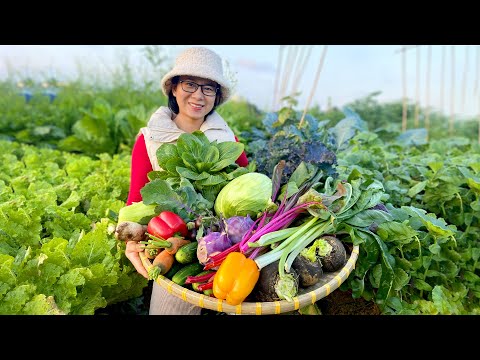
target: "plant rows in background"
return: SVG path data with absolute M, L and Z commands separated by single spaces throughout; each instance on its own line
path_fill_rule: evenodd
M 129 172 L 129 156 L 101 154 L 97 159 L 50 149 L 43 149 L 14 142 L 0 141 L 0 314 L 93 314 L 95 310 L 111 304 L 140 296 L 146 283 L 124 256 L 124 245 L 115 240 L 113 233 L 116 223 L 115 214 L 123 205 L 128 190 Z
M 273 163 L 281 159 L 293 162 L 303 159 L 317 164 L 327 160 L 318 147 L 320 142 L 336 153 L 338 164 L 337 169 L 339 177 L 349 181 L 358 178 L 382 182 L 387 196 L 383 200 L 394 221 L 380 224 L 375 229 L 375 237 L 366 230 L 363 237 L 353 241 L 360 246 L 360 254 L 355 270 L 340 288 L 352 291 L 352 296 L 375 301 L 385 314 L 480 314 L 480 279 L 478 275 L 480 250 L 480 205 L 480 158 L 478 145 L 464 139 L 427 143 L 422 129 L 397 136 L 387 142 L 382 141 L 377 133 L 369 131 L 367 123 L 356 113 L 348 108 L 344 109 L 344 117 L 331 127 L 328 120 L 320 122 L 310 115 L 300 127 L 301 113 L 285 108 L 277 113 L 268 113 L 263 120 L 265 130 L 256 129 L 244 135 L 251 140 L 252 157 L 265 172 L 271 172 Z M 344 229 L 347 240 L 351 229 Z M 316 146 L 305 146 L 313 141 Z
M 0 140 L 0 165 L 0 314 L 30 314 L 39 313 L 90 314 L 109 305 L 138 297 L 147 282 L 135 272 L 112 233 L 116 212 L 123 206 L 127 196 L 131 147 L 139 128 L 145 125 L 151 112 L 167 102 L 161 93 L 151 87 L 136 89 L 120 86 L 109 89 L 94 87 L 87 89 L 77 82 L 61 89 L 53 102 L 38 97 L 26 102 L 12 83 L 2 82 L 0 86 Z M 230 101 L 218 109 L 243 143 L 251 162 L 255 161 L 259 171 L 269 175 L 280 158 L 287 161 L 285 176 L 302 160 L 321 166 L 332 160 L 327 156 L 331 150 L 336 154 L 338 176 L 351 180 L 361 178 L 382 183 L 386 194 L 384 202 L 394 221 L 381 224 L 375 230 L 375 236 L 367 235 L 354 241 L 360 246 L 360 255 L 355 270 L 340 289 L 352 291 L 352 296 L 378 302 L 384 314 L 479 314 L 480 281 L 479 277 L 480 195 L 480 150 L 475 137 L 477 133 L 472 121 L 457 125 L 457 133 L 465 137 L 442 139 L 447 132 L 445 118 L 433 116 L 429 142 L 425 129 L 413 129 L 400 133 L 401 103 L 379 104 L 372 96 L 351 103 L 351 109 L 322 111 L 317 108 L 310 109 L 300 128 L 301 113 L 290 108 L 264 114 L 247 102 Z M 349 229 L 344 229 L 347 240 Z

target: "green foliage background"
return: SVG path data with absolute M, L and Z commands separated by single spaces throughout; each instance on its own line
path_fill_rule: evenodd
M 113 238 L 117 212 L 125 203 L 128 193 L 131 148 L 140 127 L 144 126 L 155 109 L 167 103 L 156 82 L 133 83 L 130 70 L 110 83 L 80 79 L 62 85 L 54 79 L 47 79 L 58 93 L 52 102 L 32 79 L 21 80 L 32 89 L 33 97 L 27 103 L 16 80 L 7 79 L 0 84 L 0 314 L 93 314 L 110 306 L 127 302 L 134 303 L 138 313 L 145 313 L 138 304 L 148 283 L 134 269 L 124 255 L 124 246 Z M 391 255 L 401 264 L 395 291 L 385 309 L 384 313 L 426 313 L 439 314 L 477 313 L 480 293 L 479 270 L 479 200 L 478 119 L 456 122 L 454 137 L 448 137 L 448 117 L 432 112 L 428 143 L 423 137 L 412 142 L 412 137 L 402 136 L 401 128 L 402 106 L 401 102 L 379 103 L 375 93 L 347 105 L 365 121 L 367 129 L 359 132 L 344 149 L 338 150 L 339 168 L 345 175 L 354 171 L 381 181 L 389 194 L 389 202 L 395 206 L 416 206 L 444 219 L 447 225 L 455 227 L 456 246 L 449 240 L 439 240 L 426 235 L 422 240 L 423 254 L 420 258 L 414 244 L 402 244 L 400 239 L 385 239 Z M 217 109 L 245 145 L 250 162 L 256 160 L 250 144 L 262 137 L 266 139 L 264 120 L 269 114 L 244 100 L 231 100 Z M 373 299 L 381 268 L 373 267 L 365 280 L 372 286 L 361 289 L 357 278 L 343 284 L 357 296 Z M 307 113 L 327 128 L 332 128 L 345 118 L 344 109 L 333 108 L 326 111 L 313 106 Z M 413 127 L 413 105 L 409 104 L 408 129 L 422 131 Z

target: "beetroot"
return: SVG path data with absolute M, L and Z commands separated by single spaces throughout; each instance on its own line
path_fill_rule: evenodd
M 198 242 L 197 251 L 197 258 L 201 264 L 206 264 L 210 259 L 210 257 L 215 255 L 225 250 L 233 245 L 228 237 L 226 232 L 210 232 L 210 233 L 201 238 Z
M 233 245 L 239 243 L 242 239 L 245 233 L 248 232 L 254 223 L 248 214 L 246 217 L 242 216 L 234 216 L 229 218 L 225 220 L 226 230 L 227 234 Z

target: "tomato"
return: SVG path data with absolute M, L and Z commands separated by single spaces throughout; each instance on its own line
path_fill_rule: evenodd
M 165 240 L 175 235 L 184 237 L 184 238 L 188 236 L 189 232 L 186 224 L 180 216 L 173 212 L 167 211 L 163 211 L 158 215 L 152 218 L 149 222 L 147 226 L 147 232 L 152 235 Z

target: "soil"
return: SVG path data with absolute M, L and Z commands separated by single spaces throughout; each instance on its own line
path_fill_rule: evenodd
M 320 308 L 323 315 L 380 315 L 381 312 L 378 306 L 372 301 L 367 301 L 362 298 L 353 298 L 351 292 L 352 291 L 342 291 L 337 289 L 328 296 L 318 301 L 317 304 Z

